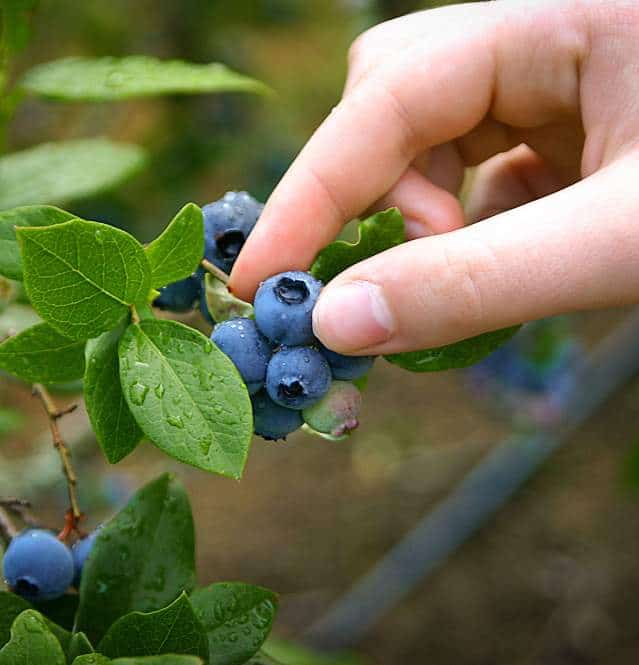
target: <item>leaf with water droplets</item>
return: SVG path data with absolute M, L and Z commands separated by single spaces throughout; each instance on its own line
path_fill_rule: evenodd
M 206 658 L 208 653 L 206 634 L 192 607 L 186 594 L 182 595 L 165 608 L 148 613 L 132 612 L 118 619 L 110 628 L 98 645 L 98 651 L 113 659 L 122 656 L 149 656 L 178 653 Z
M 197 331 L 174 321 L 148 320 L 128 327 L 120 342 L 120 373 L 123 390 L 130 409 L 142 430 L 157 447 L 178 460 L 205 470 L 236 478 L 241 476 L 247 457 L 252 435 L 252 412 L 247 390 L 233 363 L 206 337 Z
M 254 309 L 251 304 L 241 300 L 232 294 L 225 283 L 214 275 L 210 273 L 206 273 L 205 278 L 205 294 L 208 310 L 213 320 L 219 323 L 232 318 L 243 317 L 252 318 L 254 315 Z
M 161 235 L 148 245 L 145 250 L 151 269 L 151 287 L 156 288 L 188 277 L 197 269 L 204 253 L 204 237 L 203 218 L 201 209 L 193 203 L 189 203 L 180 210 Z
M 264 588 L 241 583 L 218 583 L 195 591 L 190 598 L 197 615 L 207 632 L 209 645 L 209 665 L 240 665 L 256 653 L 269 635 L 276 612 L 278 602 L 276 594 Z
M 32 304 L 41 316 L 62 334 L 72 339 L 81 340 L 89 339 L 115 327 L 128 315 L 130 305 L 145 301 L 150 289 L 150 268 L 142 246 L 126 232 L 104 224 L 75 219 L 64 223 L 46 227 L 17 228 L 16 233 L 21 247 L 25 288 Z
M 16 618 L 11 628 L 11 639 L 0 651 L 0 665 L 65 665 L 66 661 L 62 646 L 51 631 L 42 615 L 34 610 L 26 610 Z
M 95 645 L 115 620 L 132 611 L 149 612 L 165 606 L 179 596 L 182 591 L 191 591 L 195 580 L 194 543 L 194 526 L 188 498 L 181 484 L 168 473 L 138 491 L 125 508 L 101 528 L 90 556 L 83 570 L 76 630 L 84 631 Z
M 49 383 L 71 381 L 82 377 L 85 369 L 84 350 L 84 342 L 72 340 L 62 335 L 48 323 L 40 323 L 19 333 L 0 344 L 0 368 L 27 382 L 36 383 Z
M 108 461 L 113 464 L 119 462 L 136 448 L 143 435 L 129 408 L 121 388 L 118 352 L 118 344 L 122 331 L 121 327 L 105 333 L 96 339 L 88 341 L 86 349 L 86 370 L 84 380 L 84 392 L 86 408 L 97 439 Z

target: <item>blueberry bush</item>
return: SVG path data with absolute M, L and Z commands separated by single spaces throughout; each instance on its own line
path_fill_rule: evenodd
M 0 665 L 143 665 L 260 665 L 327 663 L 299 649 L 267 640 L 278 607 L 277 595 L 266 589 L 233 581 L 196 587 L 195 530 L 188 497 L 176 477 L 165 474 L 140 489 L 123 510 L 89 534 L 84 529 L 71 453 L 60 432 L 60 419 L 74 407 L 59 409 L 48 387 L 81 380 L 85 406 L 97 441 L 109 463 L 118 464 L 145 439 L 179 462 L 234 479 L 241 478 L 255 433 L 267 440 L 279 440 L 298 429 L 332 440 L 345 440 L 358 425 L 362 394 L 374 357 L 346 357 L 322 346 L 314 337 L 310 316 L 323 286 L 350 265 L 405 241 L 403 218 L 394 208 L 360 221 L 356 242 L 336 241 L 319 253 L 309 272 L 291 271 L 270 277 L 260 286 L 253 304 L 237 300 L 226 287 L 227 276 L 264 207 L 246 192 L 232 191 L 203 207 L 187 202 L 158 237 L 147 245 L 115 226 L 85 219 L 51 204 L 86 196 L 121 182 L 144 165 L 143 149 L 100 138 L 42 145 L 0 157 L 0 300 L 8 312 L 16 303 L 31 313 L 18 323 L 0 327 L 0 370 L 30 385 L 45 409 L 68 489 L 69 507 L 59 530 L 45 529 L 22 498 L 0 498 L 0 533 L 4 550 L 1 573 L 8 590 L 0 592 Z M 265 85 L 216 64 L 203 65 L 138 56 L 119 58 L 72 58 L 41 64 L 13 82 L 8 69 L 12 58 L 27 42 L 33 0 L 0 0 L 0 144 L 9 121 L 26 95 L 34 95 L 66 102 L 83 101 L 110 102 L 142 96 L 233 91 L 265 93 Z M 386 360 L 409 371 L 426 372 L 468 366 L 488 355 L 517 332 L 515 327 L 434 349 L 391 355 Z M 199 310 L 210 335 L 177 320 L 182 312 Z

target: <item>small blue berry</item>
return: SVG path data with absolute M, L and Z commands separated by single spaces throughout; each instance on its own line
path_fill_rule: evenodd
M 227 273 L 230 272 L 247 238 L 253 229 L 261 213 L 264 206 L 246 192 L 227 192 L 222 198 L 212 203 L 203 206 L 202 210 L 204 219 L 205 241 L 205 258 Z
M 331 384 L 331 374 L 329 365 L 321 353 L 312 347 L 284 347 L 274 354 L 267 367 L 266 382 L 266 390 L 273 401 L 282 406 L 292 409 L 303 409 L 320 400 L 327 392 Z
M 256 394 L 264 385 L 267 366 L 272 354 L 272 350 L 270 344 L 266 338 L 257 328 L 254 320 L 247 318 L 236 318 L 228 320 L 216 325 L 211 335 L 212 340 L 234 363 L 246 385 L 250 394 Z
M 320 349 L 329 364 L 334 379 L 342 381 L 351 381 L 360 378 L 369 372 L 375 360 L 375 356 L 351 356 L 343 355 L 333 351 L 320 344 Z
M 81 580 L 81 576 L 84 565 L 93 548 L 96 539 L 99 534 L 99 528 L 98 528 L 85 537 L 75 542 L 71 550 L 74 564 L 74 579 L 73 583 L 76 588 L 79 588 Z
M 261 284 L 257 291 L 254 302 L 255 316 L 258 327 L 269 339 L 275 343 L 290 346 L 300 346 L 313 343 L 312 314 L 313 308 L 320 294 L 322 283 L 308 273 L 300 271 L 289 271 L 270 277 Z
M 303 423 L 301 412 L 283 407 L 273 402 L 264 389 L 252 397 L 254 428 L 254 433 L 267 440 L 272 440 L 285 439 L 287 435 L 300 428 Z
M 32 602 L 51 600 L 62 596 L 72 583 L 74 576 L 74 563 L 70 549 L 50 532 L 43 529 L 29 529 L 20 533 L 10 542 L 3 559 L 3 574 L 6 582 L 13 592 Z
M 160 288 L 160 293 L 152 304 L 162 310 L 168 310 L 176 312 L 183 312 L 191 310 L 200 296 L 200 282 L 196 275 L 192 275 L 187 278 L 170 284 Z

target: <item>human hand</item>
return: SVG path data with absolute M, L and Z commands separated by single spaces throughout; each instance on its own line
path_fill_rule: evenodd
M 311 138 L 271 196 L 259 222 L 236 263 L 229 283 L 237 295 L 249 300 L 261 279 L 287 269 L 307 269 L 318 251 L 336 236 L 346 221 L 366 210 L 398 206 L 407 220 L 407 232 L 412 241 L 357 264 L 338 276 L 325 288 L 314 312 L 314 332 L 328 348 L 347 353 L 391 353 L 437 346 L 490 330 L 567 311 L 637 302 L 639 294 L 639 4 L 634 0 L 504 0 L 425 11 L 384 23 L 363 34 L 352 46 L 344 97 Z M 479 165 L 464 213 L 456 197 L 466 167 Z

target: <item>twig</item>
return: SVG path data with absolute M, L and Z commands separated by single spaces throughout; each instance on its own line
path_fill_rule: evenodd
M 31 511 L 31 504 L 29 501 L 15 497 L 8 497 L 0 499 L 0 507 L 1 507 L 18 516 L 27 526 L 31 527 L 36 526 L 39 522 L 35 516 Z
M 213 275 L 225 284 L 227 284 L 229 278 L 227 274 L 216 266 L 210 262 L 206 259 L 201 259 L 201 265 L 205 270 Z
M 64 532 L 76 529 L 82 515 L 77 496 L 77 477 L 71 461 L 71 454 L 62 437 L 58 427 L 58 420 L 64 415 L 73 411 L 77 408 L 76 404 L 59 410 L 46 388 L 41 384 L 33 384 L 33 394 L 40 399 L 48 416 L 50 429 L 54 446 L 59 454 L 67 484 L 70 506 L 68 513 L 68 521 Z
M 5 542 L 7 544 L 17 535 L 18 531 L 12 521 L 9 515 L 5 509 L 0 507 L 0 536 Z

